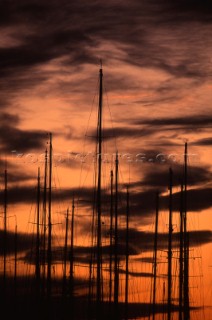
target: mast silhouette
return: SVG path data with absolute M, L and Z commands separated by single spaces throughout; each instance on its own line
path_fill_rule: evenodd
M 184 282 L 183 275 L 183 245 L 184 247 L 183 240 L 183 222 L 184 224 L 183 215 L 183 184 L 181 184 L 180 201 L 180 243 L 179 262 L 179 320 L 183 320 L 183 280 Z
M 67 209 L 65 223 L 66 221 L 65 226 L 65 233 L 64 250 L 64 262 L 63 279 L 63 292 L 64 296 L 66 296 L 67 290 L 67 283 L 66 279 L 67 267 L 67 250 L 68 236 L 68 232 L 69 216 L 69 209 Z
M 102 172 L 102 117 L 103 99 L 102 94 L 103 96 L 103 72 L 102 67 L 101 65 L 99 72 L 99 98 L 98 117 L 97 140 L 98 145 L 97 154 L 98 173 L 97 178 L 98 179 L 97 184 L 97 273 L 96 292 L 97 314 L 97 319 L 99 319 L 103 316 L 100 314 L 102 299 L 102 272 L 101 268 L 102 262 L 102 253 L 101 230 L 101 226 L 102 204 L 102 176 L 101 178 Z
M 42 236 L 42 254 L 43 272 L 43 276 L 42 274 L 43 280 L 43 295 L 45 294 L 46 286 L 46 233 L 47 225 L 46 227 L 47 217 L 47 179 L 48 161 L 48 152 L 46 148 L 45 152 L 45 156 L 44 173 L 44 177 L 43 196 L 43 206 L 42 225 L 43 229 Z
M 16 220 L 15 231 L 15 236 L 14 243 L 15 241 L 14 256 L 14 295 L 15 307 L 16 309 L 17 299 L 16 301 L 17 297 L 17 253 L 18 245 L 17 247 L 18 235 L 17 226 L 17 222 Z
M 129 188 L 127 185 L 127 199 L 126 216 L 126 270 L 125 287 L 125 320 L 128 320 L 128 294 L 129 288 L 128 284 L 129 276 L 129 216 L 130 212 L 129 207 Z
M 52 135 L 50 132 L 49 147 L 49 184 L 48 203 L 48 241 L 47 260 L 48 263 L 47 268 L 47 297 L 50 298 L 51 296 L 52 285 L 51 280 L 51 273 L 52 253 L 52 229 L 51 212 L 51 208 L 52 188 Z
M 173 175 L 171 167 L 169 170 L 169 180 L 170 178 L 169 187 L 169 227 L 168 246 L 168 302 L 167 300 L 168 308 L 168 320 L 171 320 L 172 304 L 172 234 L 173 230 L 172 219 L 172 177 Z
M 153 265 L 153 269 L 154 267 L 153 274 L 153 301 L 152 306 L 153 304 L 152 315 L 152 319 L 155 320 L 156 310 L 156 289 L 157 271 L 157 258 L 158 240 L 158 225 L 159 207 L 159 192 L 157 192 L 156 195 L 156 208 L 155 225 L 154 243 L 154 248 Z
M 189 237 L 187 229 L 187 171 L 188 151 L 187 142 L 185 143 L 184 162 L 184 202 L 183 200 L 184 208 L 184 318 L 185 320 L 189 320 L 190 318 L 189 294 Z
M 111 170 L 110 175 L 110 211 L 110 254 L 109 271 L 109 302 L 111 305 L 112 299 L 112 269 L 113 251 L 113 170 Z
M 36 242 L 36 267 L 35 271 L 36 281 L 36 294 L 38 299 L 40 295 L 40 168 L 38 168 L 37 187 L 37 221 L 36 226 L 37 224 Z
M 4 176 L 4 226 L 3 241 L 4 245 L 3 254 L 3 296 L 4 294 L 3 299 L 7 300 L 6 299 L 6 290 L 7 264 L 7 210 L 8 192 L 8 181 L 7 170 L 5 167 Z
M 115 225 L 114 236 L 115 240 L 114 247 L 115 252 L 114 253 L 114 309 L 115 317 L 117 320 L 118 316 L 118 308 L 119 288 L 119 270 L 118 251 L 118 167 L 119 163 L 118 158 L 118 152 L 116 152 L 115 167 Z
M 71 233 L 70 250 L 70 293 L 71 301 L 73 300 L 73 296 L 74 282 L 74 224 L 75 206 L 75 201 L 73 196 L 72 205 L 72 209 L 71 226 Z

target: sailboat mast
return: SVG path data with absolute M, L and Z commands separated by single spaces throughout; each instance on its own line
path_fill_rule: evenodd
M 118 152 L 116 152 L 115 167 L 115 233 L 115 242 L 114 247 L 115 251 L 114 264 L 114 300 L 115 314 L 116 318 L 118 316 L 117 311 L 118 313 L 118 306 L 119 286 L 119 272 L 118 253 L 118 167 L 119 163 L 118 158 Z
M 40 290 L 40 168 L 38 168 L 37 187 L 37 221 L 36 226 L 37 224 L 36 242 L 36 268 L 35 272 L 36 280 L 36 293 L 39 298 Z
M 125 320 L 128 320 L 128 294 L 129 288 L 128 284 L 129 276 L 129 212 L 129 188 L 127 185 L 127 199 L 126 216 L 126 270 L 125 287 Z
M 48 245 L 47 258 L 48 262 L 47 271 L 47 295 L 49 299 L 51 295 L 51 272 L 52 252 L 52 230 L 51 213 L 51 209 L 52 185 L 52 135 L 50 132 L 49 149 L 49 185 L 48 212 Z
M 184 224 L 183 215 L 183 184 L 181 184 L 180 203 L 180 243 L 179 262 L 179 320 L 183 320 L 183 312 L 182 314 L 183 308 L 183 268 L 183 222 Z
M 187 169 L 188 153 L 187 142 L 185 143 L 184 162 L 184 319 L 189 320 L 190 318 L 189 295 L 189 241 L 187 227 Z
M 65 222 L 66 220 L 65 227 L 65 233 L 64 250 L 64 262 L 63 279 L 63 292 L 66 296 L 67 287 L 66 284 L 67 286 L 66 280 L 67 258 L 67 251 L 68 235 L 68 225 L 69 219 L 68 221 L 69 217 L 69 209 L 67 209 L 66 216 Z
M 4 174 L 4 239 L 4 247 L 3 258 L 4 256 L 3 263 L 3 290 L 4 296 L 6 299 L 6 282 L 7 264 L 7 206 L 8 184 L 7 173 L 7 169 L 5 169 Z
M 167 300 L 168 306 L 168 320 L 171 320 L 171 316 L 172 306 L 171 307 L 172 301 L 172 234 L 173 230 L 172 221 L 172 179 L 173 175 L 172 170 L 170 167 L 169 174 L 169 180 L 170 178 L 169 187 L 169 227 L 168 246 L 168 302 Z
M 42 236 L 43 240 L 43 252 L 42 256 L 43 268 L 43 294 L 45 291 L 46 271 L 46 217 L 47 209 L 46 211 L 47 195 L 47 171 L 48 167 L 47 160 L 48 162 L 47 155 L 47 148 L 45 151 L 45 156 L 44 175 L 44 185 L 43 190 L 44 188 L 43 195 L 43 222 L 42 220 L 43 232 Z
M 157 191 L 156 196 L 156 211 L 155 224 L 155 228 L 154 245 L 154 252 L 153 265 L 154 269 L 153 276 L 153 304 L 152 315 L 152 319 L 155 320 L 156 308 L 156 288 L 157 270 L 157 256 L 158 238 L 158 225 L 159 207 L 159 194 Z
M 112 266 L 113 248 L 113 170 L 111 170 L 110 175 L 110 211 L 110 255 L 109 272 L 110 272 L 109 279 L 109 301 L 111 304 L 112 298 Z
M 102 163 L 102 111 L 103 103 L 102 105 L 103 99 L 102 100 L 103 88 L 103 75 L 102 66 L 99 71 L 99 98 L 98 119 L 98 130 L 97 134 L 98 144 L 97 156 L 98 166 L 98 174 L 97 195 L 97 288 L 96 293 L 97 307 L 99 311 L 99 309 L 102 299 L 102 289 L 101 268 L 102 257 L 101 238 L 101 222 L 102 206 L 101 201 L 102 203 L 102 183 L 101 179 Z M 102 316 L 97 311 L 97 317 L 98 317 Z
M 75 205 L 75 201 L 73 196 L 72 205 L 72 210 L 71 227 L 71 235 L 70 252 L 70 294 L 71 300 L 73 297 L 73 290 L 74 272 L 74 223 Z
M 17 242 L 18 238 L 17 233 L 17 223 L 16 221 L 15 230 L 15 242 L 14 257 L 14 299 L 16 302 L 17 292 Z

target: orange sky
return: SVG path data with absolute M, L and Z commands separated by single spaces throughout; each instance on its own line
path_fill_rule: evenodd
M 55 223 L 59 219 L 61 226 L 55 228 L 58 238 L 64 230 L 64 214 L 70 205 L 73 191 L 79 201 L 77 228 L 78 245 L 85 241 L 91 218 L 79 218 L 88 212 L 89 204 L 83 205 L 82 200 L 89 201 L 92 194 L 98 97 L 99 59 L 103 61 L 104 85 L 103 116 L 104 135 L 103 152 L 108 163 L 103 164 L 104 197 L 108 200 L 110 178 L 109 173 L 114 166 L 114 154 L 118 149 L 120 164 L 120 188 L 122 213 L 125 203 L 125 185 L 130 183 L 132 211 L 131 227 L 135 231 L 154 231 L 154 193 L 157 189 L 163 194 L 168 192 L 168 171 L 171 166 L 174 173 L 174 190 L 177 198 L 183 165 L 184 143 L 188 141 L 189 155 L 189 229 L 203 232 L 196 235 L 202 247 L 194 245 L 192 255 L 201 255 L 201 263 L 204 286 L 200 290 L 204 293 L 205 305 L 212 307 L 211 278 L 212 221 L 211 216 L 211 167 L 212 145 L 211 126 L 212 122 L 211 67 L 211 22 L 212 14 L 210 1 L 199 2 L 192 0 L 167 2 L 161 1 L 108 1 L 104 3 L 97 1 L 89 3 L 83 0 L 72 3 L 66 0 L 58 1 L 13 0 L 8 2 L 3 0 L 0 6 L 0 68 L 1 72 L 0 91 L 0 105 L 1 189 L 3 194 L 3 177 L 6 158 L 8 173 L 8 197 L 9 227 L 12 232 L 15 224 L 14 211 L 20 232 L 32 232 L 31 220 L 35 211 L 37 168 L 41 168 L 43 184 L 44 155 L 50 131 L 53 135 L 53 190 Z M 165 196 L 161 207 L 163 219 L 160 223 L 160 229 L 167 232 L 167 209 Z M 211 320 L 211 309 L 206 309 L 204 320 Z M 141 266 L 143 273 L 150 267 L 144 262 Z M 105 222 L 107 221 L 107 204 L 104 204 Z M 145 281 L 149 287 L 149 277 Z

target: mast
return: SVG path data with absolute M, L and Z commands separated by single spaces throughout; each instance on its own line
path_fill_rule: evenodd
M 153 265 L 154 269 L 153 276 L 153 304 L 152 315 L 152 319 L 155 320 L 156 308 L 156 289 L 157 271 L 157 256 L 158 238 L 158 225 L 159 207 L 159 194 L 157 191 L 156 196 L 156 211 L 155 224 L 155 228 L 154 245 L 154 250 Z
M 4 298 L 6 301 L 6 287 L 7 261 L 7 206 L 8 184 L 7 173 L 7 169 L 5 169 L 4 174 L 4 234 L 3 239 L 4 243 L 3 260 L 3 288 Z
M 187 227 L 187 163 L 188 157 L 187 142 L 185 143 L 184 164 L 184 319 L 189 320 L 190 318 L 189 293 L 189 241 Z
M 118 152 L 116 152 L 115 167 L 115 233 L 115 242 L 114 247 L 115 251 L 114 268 L 114 299 L 115 317 L 118 318 L 118 303 L 119 283 L 119 272 L 118 253 L 118 163 L 119 165 L 118 158 Z
M 43 227 L 43 251 L 42 255 L 43 269 L 43 294 L 45 293 L 45 289 L 46 273 L 46 217 L 47 209 L 46 211 L 47 195 L 47 171 L 48 167 L 47 160 L 48 162 L 47 155 L 47 148 L 45 151 L 45 156 L 44 175 L 44 180 L 43 203 L 43 219 L 42 223 Z
M 173 230 L 172 221 L 172 177 L 173 173 L 171 167 L 169 170 L 170 179 L 169 188 L 169 228 L 168 247 L 168 302 L 167 300 L 168 308 L 168 320 L 171 320 L 171 316 L 172 306 L 171 307 L 172 301 L 172 234 Z
M 129 188 L 127 185 L 127 198 L 126 223 L 126 270 L 125 287 L 125 320 L 128 320 L 128 289 L 129 271 Z
M 36 242 L 36 267 L 35 271 L 36 281 L 36 294 L 38 298 L 40 294 L 40 168 L 38 168 L 37 187 L 37 221 L 36 226 L 37 224 Z
M 17 222 L 16 220 L 15 231 L 15 242 L 14 257 L 14 300 L 16 304 L 17 292 Z M 16 305 L 15 306 L 16 308 Z
M 97 153 L 98 169 L 98 173 L 97 180 L 98 178 L 97 187 L 97 286 L 96 291 L 97 313 L 97 319 L 101 319 L 100 309 L 100 305 L 102 301 L 102 277 L 101 270 L 102 256 L 101 229 L 101 224 L 102 204 L 101 206 L 102 198 L 102 182 L 101 178 L 102 170 L 102 111 L 103 103 L 102 105 L 103 99 L 102 100 L 103 88 L 103 75 L 102 66 L 99 71 L 99 97 L 98 120 L 98 127 L 97 138 L 98 148 Z
M 162 320 L 165 320 L 165 299 L 166 291 L 165 280 L 163 283 L 163 307 Z
M 47 295 L 49 299 L 51 296 L 51 273 L 52 253 L 52 231 L 51 212 L 51 205 L 52 189 L 51 191 L 52 185 L 52 133 L 50 133 L 49 148 L 49 182 L 48 207 L 48 245 L 47 258 L 48 262 L 47 269 Z
M 110 255 L 109 270 L 110 274 L 109 275 L 109 301 L 111 305 L 112 297 L 112 266 L 113 248 L 113 170 L 111 170 L 110 175 L 111 180 L 110 187 L 111 191 L 110 189 Z
M 93 207 L 92 216 L 92 221 L 91 226 L 92 224 L 91 233 L 91 249 L 89 263 L 89 279 L 88 298 L 88 319 L 92 319 L 92 313 L 91 302 L 93 298 L 94 284 L 94 280 L 93 282 L 94 276 L 94 268 L 93 263 L 95 255 L 94 245 L 95 241 L 94 237 L 95 229 L 95 222 L 94 222 L 96 217 L 95 216 L 96 213 L 95 210 L 97 208 Z M 94 192 L 94 196 L 93 203 L 96 203 L 96 192 Z
M 183 188 L 183 184 L 181 184 L 180 203 L 180 243 L 179 262 L 179 320 L 183 320 L 183 312 L 182 314 L 183 308 L 183 268 L 183 228 Z
M 68 234 L 68 224 L 69 220 L 68 222 L 69 216 L 69 209 L 67 209 L 66 218 L 65 230 L 65 234 L 64 251 L 64 262 L 63 279 L 63 293 L 65 296 L 67 291 L 66 282 L 66 277 L 67 261 L 67 250 Z
M 71 235 L 70 252 L 70 295 L 72 301 L 73 299 L 73 290 L 74 272 L 74 223 L 75 205 L 75 201 L 73 196 L 72 205 L 72 210 L 71 227 Z M 73 304 L 72 302 L 72 306 L 73 308 Z M 72 315 L 73 317 L 73 312 Z

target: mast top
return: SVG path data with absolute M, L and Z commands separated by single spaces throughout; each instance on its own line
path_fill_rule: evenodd
M 99 62 L 100 64 L 100 72 L 102 72 L 102 60 L 101 58 Z

